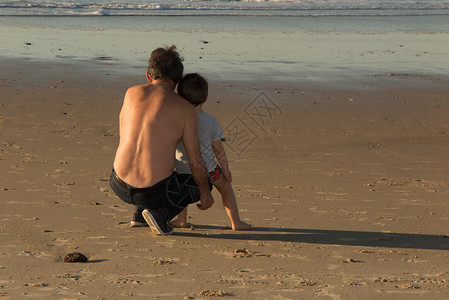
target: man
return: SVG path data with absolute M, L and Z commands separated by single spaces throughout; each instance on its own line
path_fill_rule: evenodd
M 173 91 L 183 74 L 183 64 L 175 46 L 165 48 L 158 48 L 152 52 L 149 62 L 147 76 L 151 84 L 131 87 L 126 93 L 119 118 L 120 136 L 120 141 L 114 161 L 114 167 L 110 179 L 110 185 L 118 197 L 128 203 L 136 205 L 138 214 L 143 210 L 142 214 L 148 224 L 155 233 L 164 235 L 173 233 L 173 229 L 166 224 L 189 204 L 201 200 L 197 207 L 203 210 L 210 208 L 214 201 L 210 191 L 206 170 L 200 152 L 197 130 L 197 118 L 194 108 L 186 101 Z M 192 175 L 175 173 L 175 152 L 177 145 L 181 139 L 184 143 L 189 159 Z M 140 216 L 135 214 L 135 219 Z

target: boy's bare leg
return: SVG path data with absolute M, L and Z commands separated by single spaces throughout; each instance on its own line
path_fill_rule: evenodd
M 233 230 L 250 230 L 252 229 L 251 225 L 241 220 L 239 215 L 238 208 L 234 192 L 231 183 L 224 178 L 222 175 L 218 180 L 211 182 L 217 189 L 220 193 L 222 197 L 223 204 L 228 215 L 231 221 Z
M 170 224 L 172 227 L 179 228 L 185 228 L 187 224 L 187 207 L 186 207 L 179 213 L 177 219 L 170 222 Z

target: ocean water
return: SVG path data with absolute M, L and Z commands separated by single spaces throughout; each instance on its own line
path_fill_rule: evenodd
M 411 0 L 206 0 L 165 0 L 161 1 L 147 0 L 127 0 L 123 1 L 117 0 L 19 0 L 2 0 L 0 6 L 0 15 L 7 16 L 125 16 L 194 15 L 200 16 L 205 15 L 260 15 L 265 16 L 269 15 L 280 16 L 373 16 L 396 15 L 448 15 L 449 1 L 441 0 L 427 0 L 423 1 Z
M 214 80 L 275 80 L 332 82 L 340 80 L 351 82 L 361 79 L 370 80 L 389 74 L 420 75 L 413 78 L 449 77 L 449 0 L 254 0 L 166 0 L 162 1 L 146 0 L 0 0 L 0 58 L 13 58 L 95 64 L 109 72 L 116 71 L 139 74 L 144 72 L 149 54 L 156 47 L 175 44 L 185 59 L 186 72 L 197 71 Z

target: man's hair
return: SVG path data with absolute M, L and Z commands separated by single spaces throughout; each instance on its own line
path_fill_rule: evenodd
M 179 95 L 184 98 L 188 101 L 195 106 L 202 104 L 206 101 L 208 94 L 208 82 L 202 76 L 197 73 L 191 73 L 184 76 L 179 83 L 177 89 Z
M 176 50 L 176 46 L 172 45 L 173 46 L 162 48 L 158 48 L 154 50 L 151 54 L 148 64 L 148 71 L 150 78 L 154 80 L 161 79 L 168 79 L 172 80 L 176 85 L 182 77 L 184 69 L 184 67 L 182 63 L 183 59 Z

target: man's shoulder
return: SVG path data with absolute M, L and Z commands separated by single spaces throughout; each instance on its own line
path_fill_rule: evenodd
M 166 101 L 171 102 L 179 96 L 175 93 L 169 90 L 159 87 L 161 86 L 156 86 L 149 84 L 142 85 L 136 85 L 129 88 L 126 93 L 127 97 L 133 100 L 139 100 L 137 99 L 143 100 Z
M 127 93 L 132 92 L 130 93 L 140 92 L 148 89 L 148 84 L 144 85 L 138 85 L 132 86 L 128 88 Z
M 145 93 L 146 93 L 147 87 L 147 85 L 137 85 L 135 86 L 129 87 L 126 92 L 126 97 L 129 98 L 134 99 L 140 97 Z
M 190 103 L 180 96 L 177 94 L 175 92 L 171 98 L 172 99 L 174 104 L 182 110 L 184 111 L 188 111 L 189 113 L 193 113 L 195 116 L 195 111 L 194 107 Z

